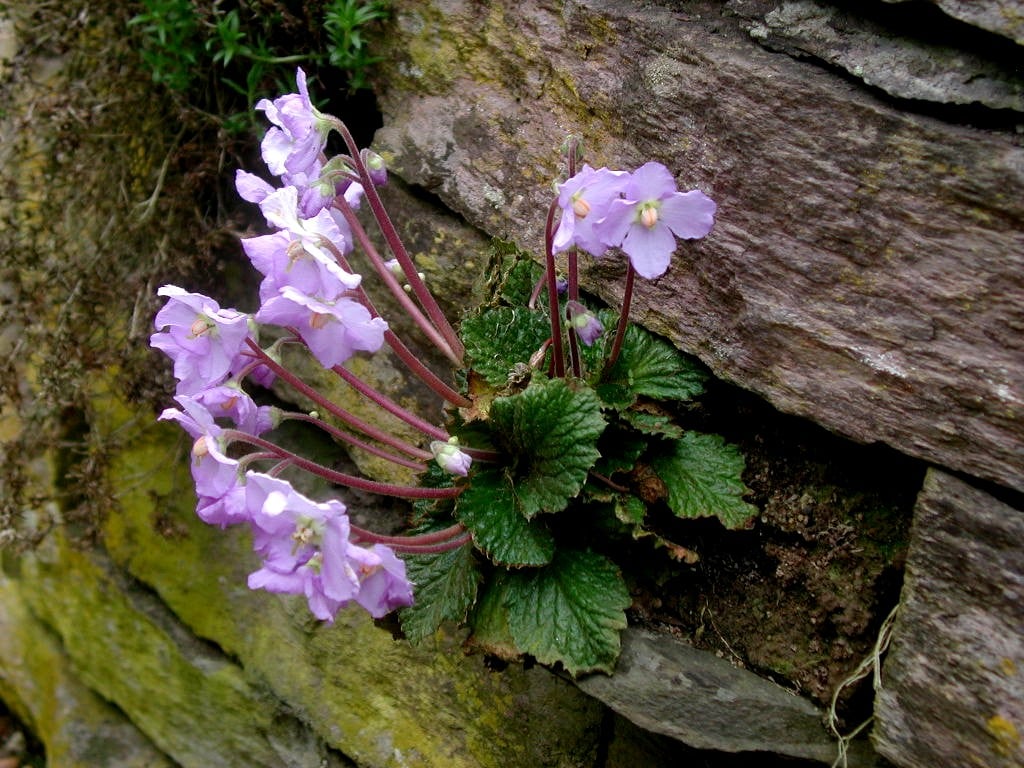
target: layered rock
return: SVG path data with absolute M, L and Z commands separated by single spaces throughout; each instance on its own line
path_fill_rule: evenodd
M 699 187 L 720 203 L 717 228 L 706 241 L 682 247 L 668 276 L 640 288 L 635 317 L 708 363 L 716 374 L 761 394 L 783 411 L 803 415 L 858 441 L 883 441 L 906 453 L 1021 489 L 1023 356 L 1022 344 L 1024 152 L 1012 133 L 984 130 L 908 112 L 810 62 L 764 51 L 748 37 L 741 19 L 723 16 L 718 5 L 694 3 L 674 8 L 598 2 L 495 4 L 449 2 L 396 4 L 379 82 L 385 125 L 376 139 L 403 177 L 434 192 L 475 225 L 536 251 L 541 247 L 544 218 L 559 164 L 558 147 L 569 132 L 583 137 L 591 164 L 630 168 L 652 158 L 667 163 L 685 187 Z M 621 265 L 604 263 L 588 277 L 588 287 L 614 303 L 621 289 Z
M 1005 767 L 1024 765 L 1024 511 L 957 477 L 938 471 L 930 472 L 919 498 L 902 599 L 876 705 L 875 741 L 881 753 L 900 766 L 919 767 L 945 765 Z

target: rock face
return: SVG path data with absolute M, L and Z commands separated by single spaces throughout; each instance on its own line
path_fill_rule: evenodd
M 668 276 L 640 287 L 635 317 L 706 362 L 716 374 L 761 394 L 783 411 L 803 415 L 858 441 L 887 443 L 908 454 L 1020 489 L 1024 487 L 1022 300 L 1024 293 L 1024 153 L 1013 133 L 979 129 L 904 111 L 810 62 L 763 51 L 718 4 L 689 3 L 668 7 L 597 2 L 506 4 L 396 3 L 379 95 L 386 122 L 377 139 L 405 180 L 426 187 L 477 226 L 536 251 L 559 161 L 557 148 L 569 132 L 583 136 L 591 164 L 630 168 L 652 158 L 668 164 L 684 188 L 699 187 L 719 202 L 718 223 L 710 239 L 682 247 Z M 589 275 L 589 288 L 613 302 L 621 289 L 621 265 L 603 263 Z
M 431 203 L 412 205 L 416 258 L 453 312 L 478 296 L 489 236 L 500 236 L 536 253 L 565 134 L 584 136 L 590 163 L 629 168 L 653 158 L 720 202 L 718 225 L 709 239 L 682 247 L 668 276 L 640 286 L 633 316 L 703 360 L 717 375 L 793 413 L 863 443 L 881 443 L 934 465 L 918 501 L 907 585 L 876 709 L 875 741 L 897 766 L 1022 764 L 1022 511 L 1024 436 L 1024 155 L 1018 133 L 1019 73 L 1007 72 L 1004 53 L 1024 38 L 1017 2 L 936 0 L 930 9 L 997 41 L 992 50 L 933 44 L 869 18 L 820 2 L 535 0 L 529 3 L 397 0 L 380 37 L 377 88 L 386 121 L 376 140 L 406 184 L 426 189 L 458 216 L 437 228 Z M 52 764 L 66 766 L 592 766 L 679 765 L 695 748 L 764 754 L 760 765 L 833 762 L 819 708 L 755 674 L 666 638 L 631 630 L 619 676 L 570 683 L 538 667 L 495 668 L 463 651 L 456 633 L 413 648 L 363 617 L 344 614 L 332 628 L 311 621 L 302 602 L 245 590 L 251 551 L 245 536 L 200 525 L 176 428 L 155 422 L 153 359 L 144 353 L 155 288 L 168 270 L 168 243 L 194 223 L 192 200 L 182 210 L 152 191 L 175 175 L 165 117 L 147 82 L 127 75 L 120 22 L 73 2 L 64 24 L 82 51 L 16 63 L 1 126 L 20 125 L 17 141 L 0 141 L 4 238 L 0 243 L 0 477 L 0 544 L 27 532 L 33 546 L 0 559 L 0 698 L 43 740 Z M 809 518 L 837 503 L 831 492 L 783 503 L 788 488 L 778 489 L 760 522 L 788 518 L 809 552 L 860 550 L 859 530 L 836 514 L 833 538 L 812 536 Z M 815 620 L 844 613 L 843 590 L 884 601 L 885 568 L 846 575 L 824 554 L 779 569 L 777 583 L 801 589 L 815 571 L 840 574 Z M 613 303 L 621 295 L 624 266 L 610 260 L 586 265 L 587 288 Z M 768 661 L 771 600 L 749 605 L 748 659 Z M 193 272 L 235 291 L 230 265 L 206 261 Z M 771 580 L 743 561 L 732 574 L 734 589 L 757 579 L 759 599 Z M 382 387 L 402 387 L 392 370 L 373 370 Z M 816 643 L 813 651 L 836 658 L 851 650 Z M 109 136 L 125 137 L 109 164 Z M 901 67 L 887 66 L 896 39 Z M 891 100 L 867 80 L 914 104 Z M 859 608 L 849 622 L 871 626 Z
M 822 725 L 822 714 L 808 702 L 765 680 L 753 677 L 723 659 L 717 659 L 680 642 L 670 642 L 645 630 L 630 630 L 624 634 L 622 655 L 613 677 L 594 674 L 579 681 L 580 687 L 647 730 L 673 737 L 691 746 L 733 752 L 764 752 L 829 762 L 835 757 L 836 747 Z
M 1005 767 L 1024 765 L 1024 543 L 1024 512 L 957 478 L 935 470 L 927 478 L 918 503 L 904 589 L 892 647 L 884 667 L 883 684 L 877 695 L 875 739 L 879 752 L 899 766 L 921 767 L 943 765 Z

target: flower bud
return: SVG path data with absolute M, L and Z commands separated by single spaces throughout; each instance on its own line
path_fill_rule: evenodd
M 550 337 L 535 351 L 530 356 L 528 363 L 531 368 L 539 370 L 545 359 L 548 350 L 551 345 Z
M 369 173 L 371 181 L 377 186 L 381 186 L 387 183 L 387 173 L 386 164 L 383 158 L 379 154 L 368 149 L 364 149 L 360 154 L 363 161 Z
M 568 301 L 567 306 L 568 323 L 577 333 L 584 345 L 591 346 L 603 332 L 604 328 L 597 316 L 580 303 L 575 301 Z
M 459 442 L 457 437 L 453 436 L 446 442 L 442 441 L 433 441 L 430 445 L 430 449 L 437 463 L 442 469 L 455 475 L 466 476 L 472 463 L 471 457 L 459 449 Z

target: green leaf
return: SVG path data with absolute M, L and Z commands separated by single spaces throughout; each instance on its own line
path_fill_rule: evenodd
M 706 375 L 700 367 L 666 341 L 655 336 L 637 325 L 632 324 L 627 327 L 621 352 L 614 366 L 603 375 L 596 388 L 599 396 L 607 405 L 619 409 L 629 408 L 640 395 L 657 399 L 684 401 L 697 396 L 703 392 Z
M 633 469 L 637 461 L 648 446 L 648 439 L 618 422 L 612 422 L 606 429 L 599 441 L 600 459 L 595 466 L 595 471 L 609 478 L 617 472 L 627 472 Z
M 640 529 L 646 517 L 647 508 L 643 501 L 632 495 L 619 494 L 615 501 L 614 512 L 617 519 L 626 524 L 633 527 L 633 535 L 635 539 L 644 534 Z
M 584 387 L 574 389 L 563 379 L 535 379 L 526 390 L 516 395 L 495 399 L 491 407 L 491 422 L 496 432 L 496 439 L 514 459 L 511 480 L 520 511 L 529 519 L 540 512 L 556 512 L 562 510 L 582 489 L 589 471 L 600 456 L 596 444 L 606 424 L 600 410 L 600 402 L 592 390 Z
M 483 377 L 488 384 L 494 387 L 504 386 L 518 363 L 526 364 L 534 353 L 541 348 L 550 335 L 548 320 L 543 313 L 522 308 L 500 307 L 486 310 L 463 321 L 460 331 L 470 366 Z
M 485 469 L 473 475 L 471 485 L 457 498 L 456 515 L 469 530 L 475 543 L 493 562 L 510 566 L 541 566 L 551 561 L 555 546 L 552 534 L 542 522 L 529 520 L 520 513 L 509 482 L 500 469 Z
M 490 253 L 486 270 L 487 278 L 486 293 L 488 297 L 487 304 L 494 306 L 502 304 L 514 307 L 524 307 L 528 305 L 534 287 L 543 274 L 541 266 L 532 260 L 530 254 L 518 248 L 514 243 L 492 238 L 489 249 Z M 546 296 L 542 293 L 535 306 L 546 312 Z
M 717 516 L 727 528 L 735 529 L 745 527 L 758 512 L 757 508 L 742 500 L 748 490 L 741 479 L 745 464 L 743 456 L 735 446 L 727 444 L 721 436 L 689 432 L 680 439 L 671 443 L 670 452 L 652 459 L 651 466 L 667 487 L 669 506 L 677 516 L 687 518 Z
M 631 604 L 629 593 L 617 567 L 607 558 L 589 551 L 560 550 L 550 565 L 541 569 L 510 574 L 505 599 L 509 628 L 517 646 L 546 665 L 560 662 L 571 675 L 598 670 L 611 674 L 620 650 L 620 631 L 626 627 L 625 609 Z
M 508 588 L 509 571 L 499 570 L 486 583 L 482 588 L 470 619 L 472 630 L 469 642 L 484 651 L 507 661 L 517 661 L 522 654 L 512 637 L 508 624 L 508 612 L 505 604 Z
M 414 585 L 415 604 L 400 611 L 400 617 L 404 633 L 411 643 L 417 643 L 432 635 L 444 620 L 462 623 L 475 599 L 480 576 L 471 546 L 463 546 L 456 549 L 437 554 L 409 555 L 403 557 L 406 567 L 407 576 Z
M 643 410 L 629 409 L 620 413 L 621 417 L 642 434 L 653 435 L 668 438 L 679 438 L 683 436 L 684 430 L 673 422 L 669 414 L 655 410 Z

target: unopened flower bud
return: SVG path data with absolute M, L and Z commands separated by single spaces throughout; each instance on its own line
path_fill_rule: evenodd
M 455 475 L 466 476 L 470 468 L 472 461 L 471 457 L 459 449 L 459 442 L 457 437 L 453 436 L 447 441 L 433 441 L 430 445 L 430 449 L 437 463 L 442 469 Z
M 377 186 L 381 186 L 387 183 L 387 173 L 386 164 L 382 156 L 368 149 L 364 149 L 361 153 L 361 157 L 369 173 L 371 181 Z
M 597 316 L 580 303 L 575 301 L 568 301 L 567 306 L 568 323 L 577 333 L 581 341 L 587 346 L 591 346 L 603 332 L 604 328 Z
M 539 369 L 543 363 L 548 349 L 551 343 L 550 338 L 544 342 L 541 347 L 532 354 L 529 359 L 529 366 L 534 369 Z

